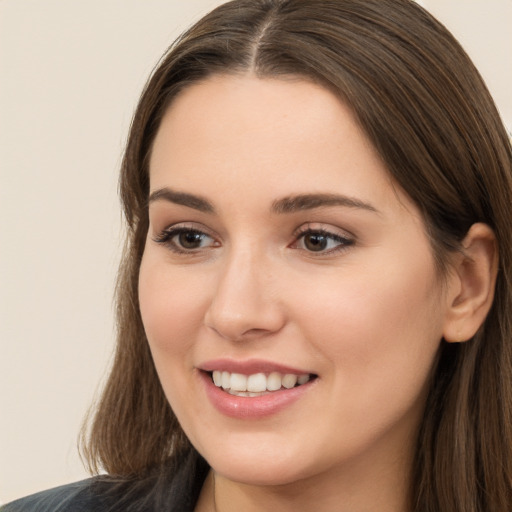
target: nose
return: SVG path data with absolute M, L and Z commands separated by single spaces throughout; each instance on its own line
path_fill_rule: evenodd
M 284 308 L 279 299 L 274 270 L 272 264 L 260 255 L 254 254 L 249 251 L 241 252 L 234 254 L 222 264 L 216 283 L 216 289 L 205 315 L 205 324 L 223 338 L 233 341 L 239 341 L 263 337 L 276 333 L 282 328 L 285 322 Z

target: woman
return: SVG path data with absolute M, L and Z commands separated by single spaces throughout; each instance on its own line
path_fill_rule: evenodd
M 94 472 L 102 468 L 109 474 L 14 502 L 4 510 L 172 510 L 209 511 L 254 510 L 505 511 L 512 502 L 510 337 L 511 321 L 511 148 L 491 98 L 476 70 L 452 36 L 420 7 L 407 0 L 237 0 L 219 7 L 184 34 L 167 53 L 148 83 L 135 114 L 122 167 L 121 192 L 129 233 L 118 284 L 118 348 L 113 368 L 86 439 L 84 453 Z

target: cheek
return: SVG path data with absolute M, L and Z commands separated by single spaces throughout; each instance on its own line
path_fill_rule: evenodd
M 413 400 L 414 395 L 420 393 L 427 379 L 442 336 L 443 317 L 439 301 L 440 296 L 434 271 L 428 262 L 411 265 L 397 265 L 395 273 L 392 265 L 388 265 L 385 272 L 379 272 L 378 268 L 365 271 L 360 268 L 358 273 L 348 271 L 337 281 L 334 277 L 318 284 L 307 294 L 302 293 L 296 318 L 302 318 L 301 330 L 316 349 L 330 365 L 335 386 L 346 391 L 350 390 L 354 397 L 372 397 L 377 403 L 380 396 L 386 402 L 386 394 L 397 391 L 402 398 L 407 399 L 404 392 Z M 294 288 L 295 296 L 299 296 L 299 290 Z
M 174 267 L 163 262 L 149 251 L 143 256 L 139 276 L 139 301 L 142 320 L 155 366 L 164 392 L 176 415 L 181 418 L 200 414 L 195 405 L 197 401 L 194 396 L 194 390 L 190 385 L 189 378 L 194 365 L 192 360 L 197 333 L 203 324 L 204 287 L 200 287 L 200 280 L 191 280 L 189 275 L 179 271 L 179 267 Z
M 310 297 L 302 312 L 310 320 L 302 325 L 302 331 L 314 346 L 318 359 L 326 363 L 324 375 L 325 385 L 330 391 L 322 408 L 315 413 L 320 417 L 330 410 L 330 416 L 320 428 L 319 441 L 324 443 L 324 448 L 334 453 L 337 447 L 351 453 L 387 435 L 403 437 L 401 443 L 406 446 L 422 415 L 426 396 L 428 379 L 439 346 L 440 336 L 436 323 L 434 302 L 429 294 L 431 283 L 425 281 L 411 288 L 404 279 L 400 281 L 382 279 L 369 287 L 366 279 L 349 279 L 346 287 L 329 293 L 321 286 Z M 332 427 L 339 434 L 333 444 Z
M 139 300 L 142 319 L 151 350 L 157 364 L 158 356 L 168 354 L 178 355 L 193 346 L 194 338 L 193 334 L 202 324 L 205 297 L 205 287 L 198 276 L 192 279 L 189 273 L 179 272 L 179 268 L 160 262 L 149 253 L 144 255 L 139 273 Z

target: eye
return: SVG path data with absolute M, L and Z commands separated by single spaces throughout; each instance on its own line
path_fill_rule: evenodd
M 349 246 L 354 244 L 354 240 L 344 236 L 321 229 L 316 229 L 308 228 L 298 235 L 294 247 L 313 253 L 330 253 L 345 249 Z
M 184 227 L 174 227 L 166 230 L 153 239 L 158 243 L 164 244 L 173 251 L 179 253 L 185 253 L 194 252 L 198 250 L 215 246 L 216 244 L 215 240 L 207 234 L 197 229 Z
M 208 237 L 203 233 L 195 231 L 185 231 L 175 235 L 172 239 L 174 242 L 183 248 L 188 250 L 197 249 L 203 246 L 207 241 Z

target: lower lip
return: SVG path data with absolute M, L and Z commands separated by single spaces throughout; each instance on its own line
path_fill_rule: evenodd
M 251 419 L 260 418 L 276 414 L 294 403 L 306 394 L 317 379 L 310 380 L 308 383 L 289 389 L 284 389 L 255 397 L 242 397 L 230 394 L 217 387 L 213 382 L 210 374 L 199 370 L 199 375 L 203 382 L 205 387 L 207 396 L 217 410 L 227 416 L 240 419 Z

